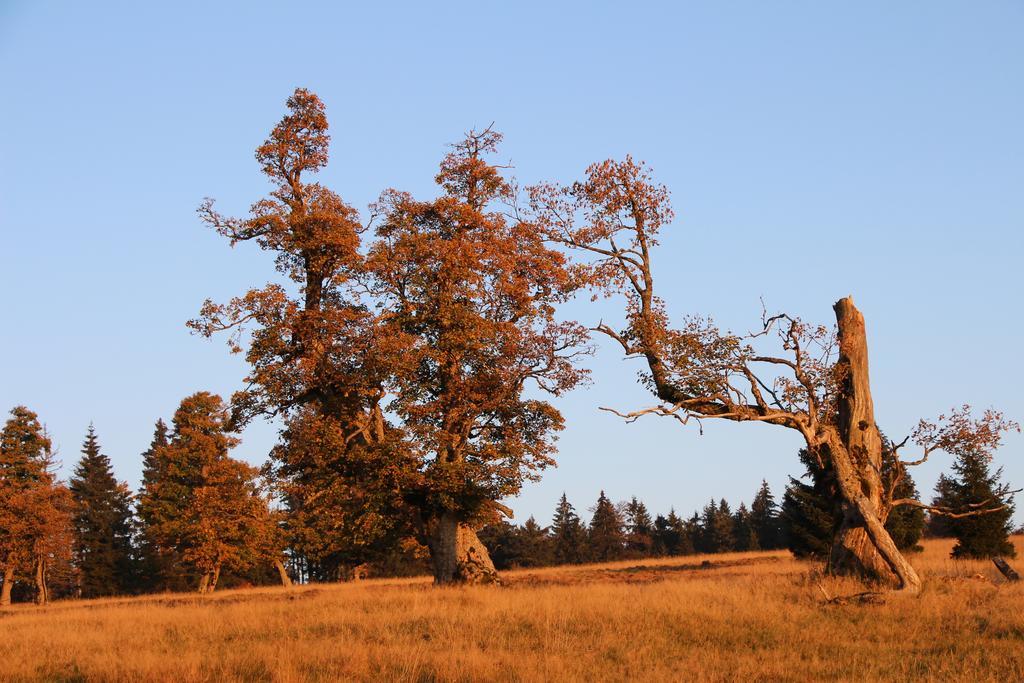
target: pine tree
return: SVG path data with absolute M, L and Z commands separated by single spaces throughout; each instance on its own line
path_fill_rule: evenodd
M 757 541 L 756 549 L 768 550 L 775 549 L 782 546 L 782 536 L 779 518 L 779 510 L 767 481 L 763 480 L 760 488 L 754 498 L 750 508 L 751 522 Z
M 674 556 L 679 555 L 692 554 L 694 550 L 692 539 L 685 523 L 672 508 L 667 516 L 658 515 L 654 523 L 654 550 L 656 554 Z
M 951 509 L 959 511 L 968 511 L 982 505 L 990 505 L 1001 502 L 1005 505 L 1003 509 L 985 514 L 950 519 L 950 525 L 957 542 L 952 551 L 952 556 L 958 558 L 989 558 L 999 556 L 1015 557 L 1015 549 L 1008 537 L 1012 529 L 1011 522 L 1014 510 L 1013 497 L 1008 491 L 1009 487 L 999 483 L 1003 473 L 1001 467 L 991 474 L 989 466 L 990 456 L 984 452 L 962 451 L 953 466 L 956 475 L 950 486 Z
M 835 502 L 836 498 L 832 490 L 835 485 L 832 472 L 821 467 L 815 457 L 802 448 L 798 456 L 806 468 L 805 478 L 812 480 L 809 485 L 791 477 L 784 496 L 780 520 L 786 546 L 798 557 L 829 558 L 835 534 L 841 522 L 841 514 Z M 901 506 L 891 511 L 885 523 L 886 529 L 900 550 L 914 549 L 921 536 L 924 522 L 923 514 Z M 884 438 L 882 482 L 887 489 L 891 484 L 895 471 L 893 464 L 894 455 L 888 441 Z M 910 474 L 906 472 L 896 488 L 896 498 L 916 491 L 916 486 Z
M 69 487 L 74 501 L 75 563 L 79 572 L 80 588 L 82 597 L 94 597 L 127 593 L 131 589 L 133 581 L 133 560 L 131 514 L 131 497 L 126 485 L 119 483 L 114 476 L 109 458 L 101 452 L 94 428 L 90 424 L 82 449 L 82 457 L 76 467 Z
M 654 542 L 654 526 L 646 506 L 634 496 L 625 508 L 626 544 L 629 554 L 638 557 L 645 557 L 652 554 Z
M 791 477 L 784 494 L 780 517 L 786 547 L 797 557 L 824 560 L 829 556 L 838 521 L 838 517 L 831 499 L 816 488 L 814 484 L 808 484 Z
M 549 565 L 553 562 L 552 541 L 548 529 L 539 525 L 532 515 L 516 532 L 518 552 L 517 567 L 536 567 Z
M 158 419 L 155 425 L 153 437 L 149 446 L 142 454 L 143 467 L 140 493 L 135 498 L 135 534 L 137 546 L 137 566 L 136 589 L 149 592 L 169 588 L 174 572 L 172 559 L 161 555 L 154 536 L 153 517 L 156 507 L 155 495 L 163 474 L 162 461 L 162 450 L 167 447 L 169 430 L 163 419 Z M 144 493 L 148 498 L 146 504 L 142 503 Z
M 592 515 L 588 535 L 588 554 L 592 560 L 602 562 L 611 561 L 622 558 L 624 551 L 624 544 L 623 521 L 619 512 L 602 490 L 596 503 L 592 510 Z
M 568 501 L 564 491 L 555 512 L 550 529 L 552 543 L 553 561 L 558 564 L 571 564 L 583 562 L 586 556 L 586 531 L 572 505 Z
M 733 515 L 727 501 L 723 497 L 720 501 L 715 519 L 715 524 L 713 532 L 718 552 L 728 552 L 735 549 L 735 535 Z
M 700 521 L 700 535 L 701 541 L 698 547 L 698 552 L 707 553 L 727 552 L 733 550 L 735 543 L 732 512 L 726 500 L 722 499 L 717 505 L 713 499 L 704 508 Z
M 939 477 L 934 489 L 934 495 L 931 504 L 936 507 L 952 509 L 955 505 L 953 488 L 954 484 L 953 479 L 942 473 Z M 952 519 L 948 516 L 936 514 L 929 514 L 926 526 L 926 532 L 929 537 L 936 538 L 954 538 Z
M 892 509 L 887 518 L 885 524 L 886 529 L 899 549 L 907 551 L 920 551 L 924 548 L 918 544 L 923 535 L 925 526 L 925 515 L 921 508 L 914 506 L 900 506 Z M 914 481 L 909 473 L 905 473 L 893 490 L 893 499 L 919 499 L 920 495 Z M 892 470 L 887 470 L 883 478 L 883 482 L 888 489 L 891 485 Z
M 733 517 L 734 550 L 742 552 L 757 550 L 761 549 L 757 532 L 754 525 L 752 515 L 744 503 L 741 503 Z
M 189 576 L 174 540 L 173 528 L 176 521 L 183 517 L 188 501 L 188 492 L 198 477 L 198 471 L 187 476 L 181 463 L 173 463 L 169 455 L 170 431 L 161 418 L 156 424 L 150 447 L 142 454 L 143 466 L 142 486 L 136 501 L 141 562 L 141 584 L 145 590 L 186 591 L 194 578 Z

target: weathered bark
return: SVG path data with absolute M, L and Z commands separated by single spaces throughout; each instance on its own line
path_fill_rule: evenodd
M 459 520 L 456 516 L 450 513 L 444 513 L 436 521 L 430 537 L 430 548 L 435 584 L 441 585 L 458 583 L 474 584 L 499 583 L 499 578 L 486 548 L 472 528 Z
M 282 585 L 286 587 L 291 587 L 293 584 L 291 579 L 283 563 L 279 560 L 275 560 L 274 565 L 278 572 Z
M 36 594 L 35 601 L 37 605 L 45 605 L 48 601 L 48 592 L 46 583 L 45 564 L 44 558 L 39 557 L 36 562 L 35 578 L 36 590 Z
M 993 562 L 998 569 L 1008 581 L 1013 582 L 1020 581 L 1020 575 L 1010 566 L 1006 560 L 1000 557 L 993 558 Z
M 884 527 L 887 514 L 883 498 L 882 469 L 882 439 L 875 421 L 869 380 L 867 340 L 863 316 L 853 303 L 852 298 L 846 297 L 834 305 L 839 333 L 840 355 L 836 370 L 841 374 L 842 383 L 837 408 L 837 434 L 827 440 L 827 458 L 834 468 L 843 517 L 829 561 L 830 568 L 834 573 L 854 574 L 905 590 L 917 591 L 921 583 L 917 573 L 902 555 Z
M 4 570 L 2 587 L 0 587 L 0 607 L 11 606 L 11 593 L 14 581 L 14 571 L 12 567 L 8 566 Z

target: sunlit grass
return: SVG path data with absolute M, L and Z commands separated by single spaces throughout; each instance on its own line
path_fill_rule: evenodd
M 832 596 L 864 590 L 852 581 L 818 577 L 812 566 L 794 560 L 786 553 L 736 553 L 506 572 L 504 587 L 434 589 L 428 579 L 372 580 L 361 583 L 226 591 L 210 596 L 172 595 L 60 603 L 43 609 L 20 605 L 0 615 L 0 680 L 266 680 L 270 681 L 345 680 L 479 681 L 484 680 L 935 680 L 1021 680 L 1024 676 L 1024 584 L 1007 584 L 989 562 L 956 562 L 948 559 L 949 542 L 931 540 L 913 561 L 925 578 L 920 597 L 888 597 L 883 605 L 826 605 L 819 584 Z M 1024 557 L 1024 538 L 1016 538 L 1018 550 Z

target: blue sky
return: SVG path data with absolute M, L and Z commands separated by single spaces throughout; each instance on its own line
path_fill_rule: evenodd
M 502 154 L 523 182 L 576 179 L 589 162 L 629 153 L 648 162 L 672 192 L 678 220 L 664 236 L 656 261 L 659 288 L 675 314 L 705 312 L 738 332 L 756 326 L 762 305 L 829 323 L 834 300 L 851 293 L 868 319 L 877 419 L 886 433 L 902 438 L 917 421 L 964 402 L 1023 418 L 1021 266 L 1024 235 L 1024 5 L 1016 0 L 975 2 L 455 3 L 235 3 L 21 3 L 0 1 L 0 311 L 0 410 L 22 403 L 41 413 L 70 468 L 91 420 L 120 477 L 135 484 L 156 417 L 169 418 L 181 397 L 202 388 L 230 395 L 246 369 L 223 345 L 190 336 L 184 325 L 206 297 L 222 300 L 273 277 L 271 262 L 253 248 L 231 248 L 199 223 L 194 211 L 204 196 L 215 196 L 223 210 L 239 213 L 268 190 L 252 156 L 297 85 L 314 89 L 326 102 L 333 132 L 332 163 L 320 179 L 359 208 L 390 186 L 429 196 L 437 161 L 466 128 L 494 123 L 506 135 Z M 635 381 L 637 368 L 605 344 L 591 363 L 595 383 L 557 402 L 567 419 L 558 466 L 513 503 L 519 516 L 548 519 L 562 490 L 583 511 L 603 487 L 615 501 L 637 494 L 654 510 L 690 512 L 713 496 L 748 501 L 764 477 L 780 495 L 788 475 L 799 473 L 797 435 L 766 426 L 708 423 L 704 434 L 653 418 L 627 425 L 596 407 L 644 407 L 652 402 Z M 275 437 L 275 426 L 257 423 L 246 432 L 238 456 L 261 463 Z M 996 458 L 1010 482 L 1024 486 L 1024 439 L 1014 434 Z M 571 306 L 567 312 L 588 322 L 616 317 L 615 304 Z M 927 492 L 951 459 L 940 455 L 914 473 Z

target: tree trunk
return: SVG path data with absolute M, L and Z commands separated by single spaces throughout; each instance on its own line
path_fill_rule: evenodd
M 215 567 L 209 584 L 207 588 L 207 592 L 213 593 L 216 589 L 221 571 L 221 565 L 218 563 Z
M 835 472 L 843 517 L 829 561 L 830 571 L 841 574 L 854 574 L 915 593 L 922 583 L 916 572 L 899 551 L 884 526 L 887 514 L 881 477 L 882 465 L 882 438 L 875 422 L 868 370 L 868 353 L 864 318 L 848 296 L 834 305 L 839 332 L 840 354 L 835 371 L 840 372 L 841 386 L 838 399 L 837 432 L 827 445 L 827 457 Z
M 4 570 L 2 587 L 0 587 L 0 607 L 6 607 L 11 605 L 11 595 L 14 579 L 14 571 L 12 567 L 8 566 Z
M 39 557 L 36 562 L 35 581 L 37 591 L 35 601 L 37 605 L 45 605 L 48 600 L 45 573 L 45 563 L 43 558 Z
M 444 513 L 436 521 L 430 537 L 430 550 L 435 584 L 440 585 L 459 583 L 472 584 L 499 583 L 499 578 L 487 550 L 473 529 L 461 521 L 452 513 Z
M 282 585 L 286 587 L 290 587 L 293 585 L 290 577 L 283 563 L 279 560 L 275 560 L 274 565 L 279 574 Z

